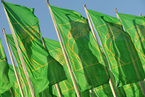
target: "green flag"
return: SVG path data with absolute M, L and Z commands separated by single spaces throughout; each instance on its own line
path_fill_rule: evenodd
M 53 76 L 61 76 L 57 78 L 59 79 L 60 77 L 64 79 L 64 78 L 66 79 L 64 72 L 63 70 L 62 72 L 62 66 L 60 69 L 60 63 L 59 63 L 54 59 L 50 57 L 52 56 L 48 56 L 50 61 L 48 64 L 46 64 L 40 68 L 39 67 L 36 71 L 36 74 L 34 69 L 31 73 L 30 69 L 28 72 L 30 76 L 30 78 L 32 81 L 34 88 L 35 92 L 37 95 L 43 91 L 48 88 L 48 85 L 52 85 L 55 84 L 50 81 L 57 81 L 57 79 L 52 79 L 51 76 L 53 75 L 49 75 L 50 73 L 48 72 L 52 72 L 51 73 L 55 75 Z M 23 74 L 23 71 L 21 65 L 20 60 L 18 56 L 18 53 L 13 40 L 12 35 L 7 35 L 7 37 L 9 41 L 11 47 L 17 62 L 18 63 L 20 67 L 20 70 Z M 29 57 L 24 53 L 23 54 L 23 55 L 25 62 L 29 65 L 30 63 L 28 64 L 27 62 L 31 62 L 27 59 L 25 59 Z M 38 50 L 42 53 L 40 54 L 43 55 L 43 51 L 40 50 L 42 49 Z M 35 51 L 33 52 L 37 53 L 37 56 L 41 56 Z M 38 79 L 37 77 L 37 80 L 35 76 L 37 76 L 40 78 Z M 37 73 L 41 73 L 42 74 L 37 74 Z M 44 78 L 47 77 L 47 79 Z M 27 84 L 27 82 L 24 83 Z M 27 92 L 29 92 L 28 90 Z M 32 55 L 33 57 L 33 54 Z M 52 66 L 49 66 L 50 65 Z
M 118 13 L 119 16 L 122 24 L 124 28 L 128 35 L 130 35 L 132 41 L 134 45 L 136 50 L 137 50 L 138 54 L 138 55 L 140 58 L 140 60 L 144 68 L 145 71 L 145 18 L 143 17 L 135 16 L 126 14 Z
M 123 96 L 124 94 L 125 96 L 126 97 L 144 97 L 144 92 L 143 94 L 142 88 L 140 84 L 140 82 L 136 82 L 138 83 L 132 83 L 127 85 L 123 85 L 125 86 L 119 88 L 119 89 Z M 143 81 L 143 85 L 145 88 L 145 84 Z
M 117 93 L 117 97 L 144 97 L 144 95 L 142 91 L 142 89 L 140 85 L 140 82 L 136 82 L 138 83 L 134 83 L 128 84 L 118 88 L 118 91 L 115 93 Z M 104 84 L 104 85 L 97 87 L 94 89 L 94 95 L 97 95 L 97 97 L 113 97 L 113 95 L 111 91 L 110 85 L 108 84 Z
M 0 97 L 12 97 L 11 94 L 10 90 L 7 91 L 2 94 L 0 94 Z
M 0 94 L 1 94 L 9 90 L 11 86 L 8 75 L 9 67 L 8 65 L 6 56 L 3 48 L 1 40 L 0 41 Z
M 94 11 L 88 10 L 95 28 L 100 38 L 100 40 L 110 64 L 111 70 L 114 76 L 115 76 L 115 80 L 117 81 L 117 85 L 120 86 L 131 83 L 137 82 L 142 80 L 145 78 L 145 74 L 139 57 L 137 52 L 129 35 L 125 32 L 123 30 L 119 20 L 116 18 L 106 15 Z
M 56 7 L 52 6 L 50 6 L 54 15 L 55 19 L 63 41 L 68 57 L 69 57 L 72 69 L 75 75 L 75 77 L 79 87 L 80 87 L 80 91 L 84 91 L 87 89 L 98 86 L 107 82 L 108 82 L 108 74 L 101 54 L 99 50 L 99 48 L 96 42 L 91 33 L 87 20 L 78 13 L 74 11 Z
M 49 39 L 44 38 L 44 41 L 46 45 L 46 47 L 50 53 L 50 55 L 54 58 L 61 64 L 62 64 L 63 67 L 65 71 L 67 78 L 67 79 L 59 83 L 58 84 L 61 92 L 63 96 L 64 97 L 76 97 L 76 94 L 74 89 L 73 84 L 71 80 L 71 78 L 69 74 L 69 72 L 67 68 L 67 66 L 65 62 L 65 61 L 60 45 L 58 41 L 56 41 Z M 57 90 L 55 86 L 53 84 L 53 87 L 52 85 L 50 89 L 50 86 L 48 90 L 44 90 L 46 91 L 50 90 L 49 91 L 51 94 L 52 95 L 58 96 Z M 84 91 L 80 93 L 81 97 L 89 97 L 89 93 L 90 94 L 88 90 Z
M 4 8 L 5 8 L 8 15 L 8 17 L 16 35 L 18 43 L 24 58 L 27 70 L 29 74 L 31 80 L 36 91 L 40 92 L 47 88 L 49 84 L 54 84 L 61 81 L 65 79 L 65 74 L 63 70 L 63 67 L 53 58 L 50 55 L 47 51 L 42 44 L 41 38 L 41 34 L 39 28 L 39 22 L 37 16 L 36 18 L 33 11 L 34 10 L 23 6 L 13 4 L 5 2 L 3 2 Z M 18 63 L 19 63 L 19 59 L 16 53 L 16 49 L 14 44 L 12 48 L 13 49 L 13 53 L 14 53 Z M 12 42 L 10 43 L 13 44 L 13 42 L 12 38 L 8 40 Z M 22 64 L 17 64 L 20 65 Z

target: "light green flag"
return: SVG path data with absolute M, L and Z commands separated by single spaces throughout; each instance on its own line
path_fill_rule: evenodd
M 7 59 L 3 48 L 1 40 L 0 41 L 0 94 L 1 94 L 9 90 L 11 86 L 11 84 L 8 76 L 9 68 L 7 61 Z
M 130 35 L 132 41 L 136 50 L 137 50 L 138 54 L 139 57 L 142 64 L 144 68 L 145 71 L 145 18 L 143 17 L 142 17 L 131 15 L 126 14 L 118 13 L 120 19 L 125 31 L 126 31 L 128 35 Z
M 49 86 L 47 85 L 52 85 L 65 79 L 66 79 L 64 71 L 62 66 L 52 57 L 50 55 L 47 51 L 42 44 L 41 34 L 39 28 L 39 22 L 37 17 L 35 17 L 34 12 L 34 10 L 26 7 L 9 3 L 5 2 L 3 2 L 4 8 L 5 8 L 8 15 L 8 17 L 16 35 L 18 43 L 20 48 L 26 65 L 27 71 L 28 72 L 34 88 L 34 91 L 37 91 L 37 93 L 41 92 L 47 88 Z M 24 70 L 21 67 L 21 63 L 19 60 L 18 54 L 14 43 L 12 38 L 10 38 L 8 39 L 10 43 L 14 54 L 17 61 L 19 68 L 20 66 L 20 71 Z
M 52 81 L 58 81 L 56 80 L 51 80 L 49 77 L 53 76 L 51 75 L 49 76 L 50 73 L 48 72 L 54 73 L 52 72 L 56 72 L 54 74 L 54 76 L 58 76 L 58 74 L 59 72 L 59 76 L 62 78 L 65 78 L 66 80 L 66 77 L 64 73 L 64 71 L 62 71 L 63 67 L 60 68 L 60 63 L 56 63 L 56 60 L 52 58 L 50 57 L 52 56 L 48 56 L 49 58 L 50 60 L 51 58 L 50 62 L 41 68 L 40 67 L 37 71 L 40 73 L 42 73 L 40 74 L 35 75 L 37 74 L 33 71 L 32 72 L 28 71 L 29 74 L 31 79 L 32 79 L 32 82 L 34 86 L 35 93 L 38 95 L 40 95 L 38 94 L 44 91 L 44 90 L 48 88 L 48 84 L 50 86 L 54 84 L 55 83 L 49 83 Z M 22 72 L 22 76 L 24 74 L 21 66 L 20 60 L 18 56 L 18 53 L 13 40 L 12 35 L 7 35 L 7 37 L 9 41 L 11 47 L 17 62 L 18 63 L 20 67 L 20 71 Z M 23 53 L 24 58 L 25 62 L 29 62 L 30 61 L 26 59 L 27 57 L 28 56 Z M 34 76 L 39 76 L 39 79 L 33 79 L 36 77 Z M 44 79 L 45 81 L 45 76 L 48 76 L 45 82 Z M 41 53 L 42 55 L 43 53 L 43 51 L 39 50 Z M 24 82 L 26 85 L 28 88 L 27 83 L 27 82 Z M 42 76 L 42 74 L 43 74 L 47 74 L 46 75 Z M 50 69 L 52 71 L 47 71 Z M 27 92 L 29 93 L 28 89 Z M 37 53 L 36 50 L 35 53 Z M 53 66 L 52 68 L 50 67 Z M 23 78 L 25 78 L 24 76 Z M 50 65 L 52 66 L 49 66 Z M 57 70 L 59 71 L 56 71 Z M 42 86 L 39 86 L 40 85 Z
M 80 91 L 84 91 L 91 88 L 98 86 L 107 82 L 108 82 L 108 75 L 105 64 L 103 60 L 101 52 L 100 53 L 99 48 L 90 30 L 87 20 L 78 13 L 74 11 L 56 7 L 52 6 L 50 6 L 54 15 L 56 22 L 62 38 L 65 48 L 71 64 L 72 69 L 75 75 L 76 80 L 80 89 Z
M 119 20 L 118 19 L 95 11 L 89 10 L 88 10 L 95 28 L 98 34 L 103 47 L 110 64 L 111 70 L 114 76 L 118 86 L 122 86 L 126 84 L 133 83 L 140 81 L 141 81 L 145 78 L 145 74 L 143 68 L 143 66 L 138 55 L 138 52 L 137 52 L 129 35 L 125 32 L 123 30 Z
M 73 84 L 71 80 L 71 78 L 69 74 L 69 72 L 67 68 L 67 66 L 65 62 L 65 59 L 62 52 L 59 42 L 54 40 L 44 38 L 44 41 L 47 49 L 52 57 L 56 60 L 61 64 L 62 64 L 63 67 L 65 71 L 67 78 L 67 79 L 59 83 L 58 84 L 61 92 L 63 96 L 64 97 L 76 97 L 76 94 L 74 89 Z M 57 90 L 55 86 L 53 85 L 52 87 L 47 90 L 44 90 L 47 92 L 49 90 L 49 93 L 54 96 L 54 95 L 57 96 L 58 96 Z M 79 94 L 83 97 L 88 97 L 89 93 L 88 91 L 84 91 Z

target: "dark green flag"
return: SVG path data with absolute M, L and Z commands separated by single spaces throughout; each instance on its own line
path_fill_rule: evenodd
M 2 94 L 0 94 L 0 97 L 12 97 L 11 94 L 10 90 L 7 91 Z
M 51 56 L 61 64 L 62 64 L 63 67 L 65 71 L 67 78 L 67 79 L 61 82 L 59 82 L 59 85 L 58 83 L 61 92 L 63 96 L 64 97 L 76 97 L 76 94 L 74 89 L 73 84 L 71 80 L 71 78 L 69 72 L 67 68 L 67 65 L 66 65 L 64 57 L 60 46 L 59 42 L 49 39 L 44 38 L 44 40 L 46 47 L 48 50 Z M 49 89 L 49 92 L 53 95 L 58 96 L 57 90 L 55 86 L 54 85 L 50 87 L 52 87 L 52 89 Z M 88 97 L 88 94 L 90 93 L 86 93 L 84 90 L 82 93 L 81 91 L 81 96 L 84 97 Z
M 99 48 L 90 30 L 87 20 L 78 13 L 74 11 L 56 7 L 52 6 L 51 7 L 52 11 L 54 15 L 55 19 L 63 41 L 68 57 L 69 57 L 72 69 L 75 75 L 75 77 L 79 87 L 80 87 L 80 91 L 84 91 L 93 87 L 95 87 L 105 83 L 108 82 L 108 74 L 101 54 L 99 50 Z
M 118 91 L 115 93 L 117 93 L 117 97 L 144 97 L 144 95 L 141 87 L 140 82 L 136 82 L 138 83 L 134 83 L 128 84 L 118 88 Z M 110 85 L 108 84 L 104 84 L 104 85 L 94 88 L 94 95 L 97 95 L 97 97 L 113 97 L 113 95 L 111 91 Z
M 3 48 L 1 40 L 0 41 L 0 94 L 1 94 L 9 90 L 11 86 L 11 84 L 9 80 L 8 74 L 9 68 L 7 61 L 7 59 Z
M 3 2 L 4 8 L 5 8 L 8 15 L 8 17 L 16 35 L 18 43 L 22 53 L 26 66 L 28 72 L 33 85 L 34 89 L 38 93 L 44 90 L 48 87 L 48 85 L 54 84 L 63 80 L 66 78 L 63 69 L 63 67 L 52 57 L 50 55 L 47 51 L 42 44 L 41 34 L 39 28 L 39 22 L 37 17 L 35 17 L 33 9 L 28 8 L 23 6 L 13 4 L 5 2 Z M 21 67 L 21 66 L 17 52 L 17 51 L 13 42 L 13 39 L 11 38 L 10 37 L 9 41 L 12 47 L 13 52 L 17 61 L 18 65 Z M 20 71 L 22 71 L 22 67 L 21 69 L 20 67 Z
M 88 10 L 95 28 L 100 38 L 100 40 L 110 64 L 111 70 L 114 76 L 118 86 L 122 86 L 126 84 L 137 82 L 142 80 L 145 78 L 145 74 L 143 68 L 143 66 L 141 62 L 137 52 L 129 35 L 125 32 L 123 30 L 119 20 L 116 18 L 106 15 L 100 13 L 95 11 Z
M 131 15 L 126 14 L 118 13 L 119 17 L 124 28 L 128 35 L 130 35 L 132 41 L 134 45 L 136 50 L 137 50 L 138 54 L 138 55 L 140 58 L 140 60 L 144 68 L 145 71 L 145 18 L 143 17 L 142 17 Z

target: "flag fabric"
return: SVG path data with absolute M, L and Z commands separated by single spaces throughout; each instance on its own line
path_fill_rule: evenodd
M 26 67 L 28 72 L 34 88 L 38 93 L 44 90 L 48 87 L 48 85 L 54 84 L 63 80 L 66 78 L 64 73 L 63 68 L 55 59 L 51 57 L 42 44 L 42 40 L 40 31 L 39 27 L 39 23 L 38 19 L 34 14 L 34 10 L 30 8 L 5 2 L 3 2 L 4 7 L 6 10 L 9 19 L 18 41 L 23 57 L 25 61 Z M 12 48 L 13 52 L 18 63 L 19 63 L 19 59 L 16 53 L 17 53 L 15 46 L 16 45 L 12 45 Z M 11 44 L 13 44 L 13 41 L 11 37 L 9 40 L 9 43 L 11 40 Z M 19 64 L 17 65 L 21 66 L 21 64 Z
M 119 90 L 121 93 L 122 95 L 126 95 L 124 96 L 126 97 L 144 97 L 145 96 L 142 90 L 142 88 L 140 84 L 140 82 L 136 82 L 138 83 L 133 83 L 125 85 L 124 86 L 119 88 Z M 144 81 L 142 81 L 143 83 L 143 87 L 145 87 L 145 85 Z M 123 96 L 121 96 L 123 97 L 125 97 Z
M 141 81 L 145 78 L 145 74 L 143 68 L 143 66 L 138 55 L 138 52 L 137 52 L 129 35 L 125 32 L 124 31 L 118 19 L 101 13 L 95 11 L 89 10 L 88 11 L 89 13 L 95 28 L 98 34 L 103 47 L 107 57 L 110 64 L 111 70 L 114 76 L 117 83 L 117 86 L 122 86 L 126 84 L 133 83 L 140 81 Z
M 12 97 L 11 94 L 10 90 L 7 91 L 2 94 L 0 94 L 0 97 Z
M 28 72 L 30 76 L 30 79 L 32 79 L 32 83 L 34 86 L 34 88 L 36 95 L 39 95 L 39 92 L 41 95 L 42 92 L 50 86 L 54 84 L 49 83 L 48 79 L 47 81 L 46 79 L 46 83 L 44 83 L 44 79 L 42 79 L 43 77 L 41 79 L 41 75 L 39 79 L 34 79 L 34 75 L 33 77 L 30 72 L 29 70 Z M 17 51 L 13 40 L 12 35 L 7 35 L 7 37 L 9 41 L 11 47 L 14 55 L 18 64 L 20 65 L 20 70 L 22 73 L 23 76 L 23 71 L 21 65 L 20 60 L 18 56 L 18 52 Z M 48 68 L 50 69 L 54 72 L 53 70 L 56 70 L 53 68 L 56 68 L 58 71 L 55 71 L 56 73 L 53 74 L 58 75 L 57 72 L 59 72 L 59 70 L 63 69 L 61 68 L 59 68 L 59 66 L 61 64 L 57 63 L 57 65 L 54 59 L 50 57 L 51 59 L 51 60 L 48 65 L 47 63 L 46 66 L 43 67 L 43 70 L 42 68 L 38 69 L 38 71 L 45 74 L 46 73 L 47 75 L 48 70 L 47 71 L 48 67 L 48 66 L 51 62 L 52 65 L 54 62 L 54 66 L 57 66 L 58 64 L 58 67 L 51 68 Z M 63 71 L 59 73 L 60 75 L 59 76 L 64 78 L 64 76 L 66 80 L 65 74 L 62 74 L 65 72 Z M 26 86 L 26 89 L 28 87 L 27 82 L 25 82 Z M 29 96 L 30 91 L 29 93 L 29 89 L 27 89 L 27 92 Z M 26 56 L 25 56 L 24 52 L 23 54 L 24 58 L 28 57 Z M 28 60 L 24 59 L 26 62 L 30 62 Z M 41 52 L 40 50 L 41 54 L 43 54 L 42 50 Z M 49 76 L 48 74 L 48 78 L 49 80 Z M 32 73 L 33 75 L 34 70 Z M 40 89 L 43 88 L 43 90 Z M 37 53 L 36 50 L 35 52 Z M 42 82 L 40 81 L 43 80 Z M 25 80 L 25 77 L 24 78 Z M 42 86 L 39 86 L 40 85 Z M 44 86 L 46 87 L 43 87 Z
M 121 21 L 122 26 L 123 24 L 124 29 L 128 35 L 130 35 L 132 41 L 134 45 L 136 50 L 137 50 L 138 54 L 138 55 L 140 58 L 140 60 L 143 66 L 143 67 L 145 71 L 145 19 L 142 15 L 142 17 L 131 15 L 119 13 L 118 14 Z
M 58 83 L 59 87 L 60 90 L 63 96 L 64 97 L 76 97 L 76 95 L 73 85 L 71 78 L 69 74 L 69 71 L 68 71 L 64 56 L 63 55 L 59 42 L 57 41 L 45 38 L 44 37 L 44 41 L 47 49 L 52 57 L 56 60 L 61 64 L 62 64 L 63 67 L 66 74 L 67 79 L 63 81 Z M 50 87 L 52 87 L 52 89 L 49 89 L 50 94 L 53 95 L 58 96 L 57 91 L 55 86 L 54 85 Z M 84 91 L 80 93 L 81 97 L 90 97 L 88 96 L 89 94 L 89 92 L 88 91 Z
M 0 96 L 1 97 L 12 97 L 11 95 L 13 95 L 13 97 L 22 97 L 21 96 L 20 90 L 18 86 L 18 85 L 14 72 L 12 65 L 9 65 L 10 69 L 9 67 L 9 75 L 8 73 L 10 80 L 10 81 L 12 84 L 12 86 L 9 91 L 6 92 L 1 95 Z M 19 69 L 19 67 L 16 67 L 17 71 L 18 71 L 18 75 L 20 79 L 21 85 L 24 93 L 26 97 L 31 97 L 31 95 L 30 90 L 27 94 L 27 89 L 26 91 L 25 87 L 28 88 L 29 88 L 27 84 L 26 87 L 23 81 L 22 77 L 20 77 L 21 75 Z M 47 92 L 41 91 L 43 92 L 38 93 L 37 92 L 35 96 L 38 97 L 53 97 L 55 96 L 51 96 L 48 90 Z
M 8 76 L 9 68 L 7 61 L 7 59 L 3 48 L 1 40 L 0 41 L 0 94 L 1 94 L 7 91 L 11 88 L 11 84 Z
M 121 87 L 118 87 L 118 91 L 116 92 L 117 96 L 118 97 L 144 97 L 144 95 L 142 91 L 142 89 L 140 83 L 141 82 L 136 82 L 138 83 L 133 83 L 125 85 Z M 113 95 L 111 91 L 110 85 L 108 84 L 104 84 L 104 85 L 94 88 L 94 92 L 93 90 L 95 96 L 100 97 L 113 97 Z M 143 85 L 145 85 L 144 83 Z
M 80 91 L 84 91 L 93 87 L 95 87 L 105 83 L 108 82 L 108 78 L 109 79 L 105 64 L 104 63 L 101 53 L 99 50 L 98 44 L 96 42 L 90 30 L 87 20 L 78 13 L 74 11 L 66 9 L 50 6 L 51 8 L 55 19 L 63 41 L 65 49 L 69 58 L 71 65 L 73 71 L 77 82 L 80 89 Z

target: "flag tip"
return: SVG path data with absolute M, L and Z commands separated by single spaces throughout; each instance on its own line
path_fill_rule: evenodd
M 46 1 L 49 5 L 49 0 L 47 0 Z
M 118 13 L 117 8 L 115 8 L 115 13 Z

